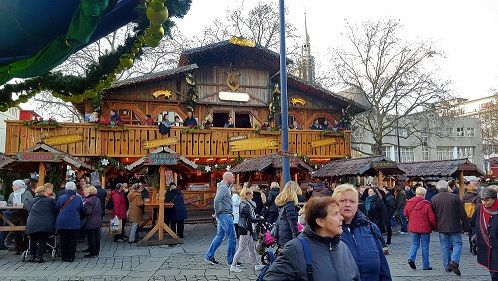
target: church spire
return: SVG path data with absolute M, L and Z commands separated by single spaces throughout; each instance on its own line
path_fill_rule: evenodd
M 298 60 L 298 66 L 297 73 L 299 78 L 306 81 L 310 83 L 315 83 L 314 78 L 315 80 L 315 71 L 314 58 L 311 54 L 310 43 L 310 38 L 307 29 L 307 16 L 305 11 L 304 16 L 304 35 L 303 42 L 301 48 L 301 54 Z

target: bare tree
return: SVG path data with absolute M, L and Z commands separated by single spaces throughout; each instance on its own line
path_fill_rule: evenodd
M 431 42 L 427 41 L 417 42 L 409 42 L 401 39 L 399 35 L 401 27 L 398 21 L 387 20 L 376 22 L 367 21 L 358 26 L 347 24 L 347 31 L 345 35 L 347 47 L 335 49 L 333 54 L 334 68 L 337 80 L 341 86 L 364 94 L 371 105 L 371 110 L 357 116 L 354 121 L 354 126 L 367 131 L 373 136 L 372 140 L 364 139 L 362 143 L 371 146 L 371 154 L 378 155 L 382 153 L 383 140 L 385 136 L 392 135 L 398 125 L 410 129 L 411 134 L 420 129 L 420 123 L 425 119 L 430 119 L 437 115 L 439 103 L 449 98 L 448 81 L 441 81 L 436 78 L 437 67 L 431 63 L 431 59 L 436 53 Z M 422 118 L 422 112 L 431 112 L 431 118 Z M 417 118 L 407 118 L 415 114 L 419 114 Z

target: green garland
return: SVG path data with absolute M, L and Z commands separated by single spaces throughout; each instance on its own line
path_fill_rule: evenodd
M 208 172 L 221 171 L 227 170 L 228 167 L 232 168 L 241 163 L 244 161 L 244 158 L 237 156 L 236 158 L 228 163 L 224 164 L 216 164 L 212 166 L 199 164 L 197 170 L 204 172 Z
M 62 125 L 56 120 L 52 118 L 50 118 L 46 120 L 35 120 L 23 121 L 21 125 L 29 127 L 34 126 L 55 127 L 58 128 L 62 127 Z
M 279 84 L 271 83 L 270 88 L 270 89 L 272 96 L 271 100 L 268 106 L 269 108 L 269 113 L 268 120 L 269 122 L 274 119 L 274 117 L 275 113 L 280 111 L 280 89 L 278 85 Z
M 109 169 L 113 167 L 119 170 L 120 169 L 124 169 L 126 165 L 124 165 L 114 158 L 105 156 L 101 157 L 97 157 L 93 165 L 99 173 L 101 175 L 105 174 L 105 172 Z
M 101 56 L 97 63 L 89 64 L 85 78 L 71 75 L 64 75 L 59 72 L 50 72 L 42 76 L 25 80 L 21 83 L 13 84 L 6 84 L 0 91 L 0 111 L 6 111 L 11 107 L 16 106 L 27 101 L 41 91 L 50 91 L 55 96 L 67 102 L 79 103 L 90 98 L 97 109 L 101 105 L 103 100 L 102 91 L 110 87 L 120 72 L 132 66 L 135 59 L 139 58 L 143 53 L 141 49 L 144 44 L 150 47 L 158 46 L 166 30 L 169 31 L 173 24 L 168 18 L 168 10 L 172 12 L 172 16 L 183 17 L 190 7 L 190 1 L 178 0 L 167 0 L 168 8 L 164 5 L 164 0 L 145 0 L 145 5 L 139 5 L 136 9 L 138 16 L 137 25 L 134 35 L 125 39 L 125 43 L 117 48 L 115 52 Z M 17 100 L 13 100 L 13 93 L 19 93 Z
M 187 110 L 192 112 L 194 111 L 197 104 L 198 98 L 198 89 L 196 84 L 195 79 L 192 73 L 187 73 L 185 77 L 186 84 L 187 88 L 187 100 L 185 104 Z

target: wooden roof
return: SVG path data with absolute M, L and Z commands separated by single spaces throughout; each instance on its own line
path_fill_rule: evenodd
M 168 168 L 176 172 L 180 173 L 189 171 L 197 169 L 198 165 L 193 162 L 182 156 L 178 155 L 178 163 L 175 165 L 168 165 Z M 145 156 L 126 166 L 126 169 L 130 171 L 136 171 L 142 168 L 146 165 L 147 156 Z M 165 147 L 159 147 L 154 150 L 148 153 L 176 153 L 175 151 L 169 148 Z
M 463 171 L 465 176 L 483 176 L 484 172 L 471 162 L 467 159 L 458 159 L 454 160 L 425 161 L 416 162 L 402 163 L 398 165 L 405 173 L 407 177 L 454 177 L 458 176 L 458 171 Z
M 78 158 L 70 155 L 64 152 L 44 143 L 39 143 L 27 149 L 22 152 L 46 152 L 55 154 L 58 157 L 54 160 L 47 161 L 43 160 L 33 160 L 29 161 L 20 159 L 21 152 L 13 157 L 7 157 L 5 156 L 0 158 L 0 169 L 11 170 L 17 170 L 32 171 L 38 170 L 38 163 L 42 162 L 53 163 L 64 163 L 75 167 L 79 169 L 94 170 L 94 167 L 84 162 Z
M 239 173 L 254 172 L 258 171 L 262 172 L 268 170 L 272 168 L 277 169 L 282 167 L 281 155 L 274 153 L 269 155 L 248 159 L 246 159 L 241 163 L 229 170 L 234 173 Z M 309 172 L 314 169 L 308 165 L 303 161 L 297 157 L 293 168 L 291 164 L 291 169 L 299 169 L 304 171 Z
M 378 171 L 382 171 L 384 175 L 390 175 L 403 174 L 403 171 L 399 169 L 395 162 L 383 156 L 376 156 L 378 157 L 373 157 L 331 161 L 312 174 L 312 177 L 318 177 L 318 178 L 339 176 L 374 176 L 378 174 Z

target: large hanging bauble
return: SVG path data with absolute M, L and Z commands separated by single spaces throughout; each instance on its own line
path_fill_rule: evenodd
M 123 66 L 125 68 L 131 68 L 129 67 L 133 66 L 133 60 L 130 56 L 124 55 L 120 57 L 120 66 Z
M 156 1 L 152 1 L 148 6 L 146 10 L 146 13 L 147 17 L 152 24 L 157 25 L 162 25 L 167 20 L 169 15 L 168 12 L 167 8 L 165 7 L 163 3 L 154 4 L 152 3 L 157 3 Z

